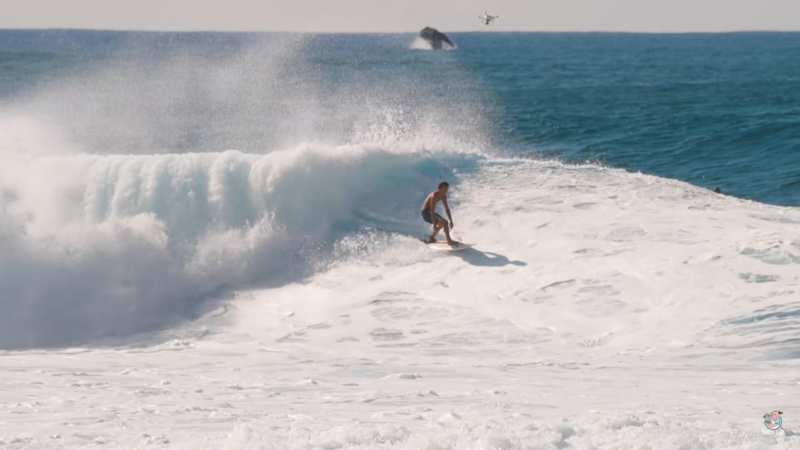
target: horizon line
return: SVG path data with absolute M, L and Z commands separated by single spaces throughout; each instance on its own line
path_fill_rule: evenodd
M 118 28 L 66 27 L 0 27 L 0 31 L 68 31 L 101 32 L 136 33 L 218 33 L 241 34 L 339 34 L 347 35 L 366 34 L 376 34 L 383 35 L 419 33 L 415 30 L 396 30 L 384 31 L 320 30 L 315 31 L 301 30 L 247 30 L 211 29 L 152 29 Z M 705 34 L 786 33 L 800 33 L 800 29 L 742 29 L 720 30 L 669 30 L 647 31 L 601 29 L 595 30 L 495 30 L 470 29 L 457 29 L 453 30 L 446 30 L 447 33 L 472 33 L 499 34 L 503 33 L 532 34 L 674 34 Z

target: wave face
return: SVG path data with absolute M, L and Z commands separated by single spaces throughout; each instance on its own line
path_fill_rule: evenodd
M 469 170 L 475 159 L 465 155 L 446 161 L 426 153 L 399 154 L 367 147 L 305 147 L 260 156 L 232 151 L 221 153 L 112 156 L 86 155 L 40 158 L 5 165 L 2 172 L 4 207 L 1 211 L 0 291 L 4 292 L 4 313 L 0 321 L 0 345 L 7 347 L 53 345 L 112 335 L 125 335 L 154 328 L 197 313 L 202 299 L 226 286 L 287 281 L 300 278 L 325 262 L 336 242 L 351 233 L 367 229 L 398 233 L 416 232 L 417 202 L 438 179 L 453 179 L 453 166 Z

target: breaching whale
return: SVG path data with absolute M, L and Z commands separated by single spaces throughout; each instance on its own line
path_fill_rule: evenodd
M 447 35 L 433 28 L 429 27 L 426 27 L 421 30 L 419 34 L 422 39 L 429 43 L 434 50 L 439 50 L 443 48 L 443 43 L 446 43 L 449 47 L 454 48 L 455 46 L 453 42 L 449 38 Z

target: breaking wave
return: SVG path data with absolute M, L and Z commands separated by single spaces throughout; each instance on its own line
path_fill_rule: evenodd
M 368 230 L 411 234 L 420 231 L 416 212 L 425 190 L 444 177 L 457 182 L 459 174 L 473 169 L 485 144 L 486 128 L 474 97 L 454 91 L 443 91 L 416 67 L 367 78 L 355 67 L 338 65 L 333 74 L 321 59 L 328 54 L 311 38 L 297 35 L 215 36 L 210 40 L 145 34 L 133 36 L 113 51 L 84 49 L 87 62 L 5 100 L 0 111 L 0 349 L 70 345 L 154 330 L 203 312 L 209 298 L 228 288 L 250 283 L 271 284 L 300 279 L 331 260 L 338 240 Z M 451 72 L 452 83 L 468 83 L 467 78 Z
M 3 208 L 0 212 L 0 289 L 4 294 L 4 313 L 0 319 L 0 346 L 9 347 L 61 344 L 100 336 L 125 335 L 162 326 L 197 310 L 204 304 L 200 300 L 226 286 L 300 278 L 325 260 L 339 238 L 368 229 L 408 234 L 419 230 L 416 209 L 425 189 L 440 179 L 453 179 L 454 167 L 469 171 L 478 160 L 470 155 L 438 156 L 428 152 L 399 153 L 363 146 L 324 147 L 307 146 L 260 155 L 229 151 L 221 153 L 142 155 L 79 155 L 18 160 L 2 169 Z

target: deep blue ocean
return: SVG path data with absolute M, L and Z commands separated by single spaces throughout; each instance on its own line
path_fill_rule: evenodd
M 424 120 L 466 136 L 479 127 L 483 145 L 511 154 L 581 163 L 588 162 L 682 180 L 743 198 L 780 205 L 800 206 L 800 33 L 663 34 L 569 33 L 451 33 L 458 48 L 449 52 L 413 50 L 414 34 L 358 35 L 329 34 L 311 35 L 212 33 L 160 33 L 0 30 L 0 114 L 37 114 L 64 128 L 68 137 L 88 151 L 131 153 L 174 151 L 201 152 L 233 148 L 258 152 L 303 140 L 303 133 L 313 133 L 316 140 L 341 140 L 342 129 L 358 129 L 358 125 L 348 119 L 359 108 L 372 109 L 377 102 L 413 119 L 420 98 L 425 100 Z M 430 115 L 431 105 L 443 105 L 438 114 Z

